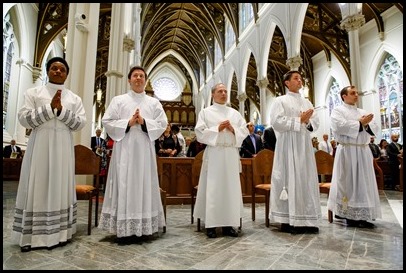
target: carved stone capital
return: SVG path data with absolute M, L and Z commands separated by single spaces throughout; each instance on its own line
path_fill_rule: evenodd
M 239 102 L 243 102 L 249 97 L 245 94 L 247 93 L 241 93 L 237 95 L 237 100 L 238 98 Z
M 33 82 L 34 84 L 41 75 L 41 71 L 43 70 L 39 67 L 33 67 L 32 72 L 33 80 Z
M 286 62 L 286 63 L 289 67 L 291 70 L 296 69 L 298 69 L 303 62 L 303 59 L 299 56 L 294 56 L 296 57 L 289 58 Z
M 360 14 L 356 14 L 356 15 L 346 17 L 346 18 L 341 21 L 340 26 L 341 28 L 346 30 L 348 32 L 353 31 L 358 29 L 365 24 L 365 19 L 364 15 Z
M 105 75 L 107 77 L 113 77 L 122 78 L 123 76 L 124 75 L 120 72 L 115 70 L 110 70 L 106 72 Z
M 127 36 L 126 35 L 123 39 L 123 50 L 126 51 L 130 52 L 135 49 L 135 41 Z
M 266 88 L 268 86 L 269 82 L 270 81 L 266 78 L 262 78 L 264 79 L 257 80 L 256 85 L 261 89 Z

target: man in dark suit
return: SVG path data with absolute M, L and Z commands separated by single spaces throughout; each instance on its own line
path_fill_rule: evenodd
M 12 153 L 13 152 L 17 153 L 16 159 L 17 158 L 21 158 L 22 156 L 22 152 L 20 147 L 16 145 L 16 142 L 13 138 L 10 142 L 10 145 L 5 146 L 3 149 L 3 158 L 10 158 Z
M 91 147 L 93 151 L 94 152 L 99 155 L 101 155 L 103 151 L 103 146 L 105 151 L 106 147 L 106 143 L 105 141 L 101 136 L 101 129 L 96 129 L 96 136 L 91 137 Z M 96 152 L 98 148 L 100 149 L 102 149 L 98 151 L 100 152 Z
M 372 136 L 371 135 L 370 140 L 369 146 L 372 152 L 373 157 L 376 158 L 380 158 L 381 152 L 380 154 L 380 149 L 378 145 L 374 143 L 375 138 L 376 137 Z
M 243 158 L 251 158 L 255 157 L 258 152 L 263 149 L 263 145 L 261 137 L 257 134 L 256 135 L 255 130 L 254 123 L 250 122 L 246 125 L 249 131 L 249 135 L 243 140 L 240 150 L 240 156 Z
M 391 136 L 391 143 L 387 146 L 386 150 L 387 150 L 389 165 L 391 172 L 391 184 L 386 186 L 387 189 L 395 190 L 398 185 L 399 185 L 400 181 L 400 172 L 399 167 L 400 163 L 398 159 L 398 157 L 403 156 L 403 147 L 402 145 L 398 143 L 399 137 L 398 133 L 393 133 Z
M 268 149 L 273 151 L 275 150 L 276 140 L 276 136 L 273 127 L 270 126 L 264 130 L 263 139 L 263 143 L 264 149 Z

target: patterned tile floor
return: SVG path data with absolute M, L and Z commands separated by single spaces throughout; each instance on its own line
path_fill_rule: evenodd
M 165 270 L 214 269 L 244 269 L 248 270 L 257 269 L 272 270 L 276 269 L 319 270 L 403 270 L 403 193 L 392 191 L 380 191 L 383 218 L 375 221 L 376 229 L 363 229 L 348 227 L 341 221 L 336 220 L 332 223 L 327 222 L 326 195 L 321 194 L 321 205 L 323 216 L 319 234 L 309 234 L 293 235 L 279 232 L 278 225 L 273 224 L 267 229 L 264 222 L 264 207 L 261 203 L 256 206 L 257 220 L 251 221 L 251 205 L 245 203 L 242 230 L 238 238 L 220 236 L 214 239 L 208 239 L 204 232 L 197 232 L 196 224 L 190 224 L 190 205 L 167 205 L 167 231 L 145 241 L 123 246 L 113 242 L 115 237 L 93 227 L 92 235 L 87 236 L 87 201 L 79 201 L 78 220 L 78 229 L 70 244 L 50 250 L 44 249 L 22 253 L 19 246 L 10 241 L 10 237 L 17 182 L 7 182 L 3 183 L 3 270 L 91 270 L 160 269 Z

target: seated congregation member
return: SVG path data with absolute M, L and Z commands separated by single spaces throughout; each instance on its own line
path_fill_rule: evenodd
M 169 122 L 163 134 L 156 140 L 155 141 L 155 146 L 156 154 L 161 157 L 176 157 L 181 150 L 181 148 L 177 135 L 173 134 L 170 123 Z
M 390 179 L 391 184 L 387 186 L 389 189 L 394 190 L 398 189 L 399 185 L 400 174 L 399 163 L 400 165 L 399 160 L 398 158 L 403 156 L 403 145 L 398 143 L 399 138 L 399 134 L 397 133 L 392 133 L 391 136 L 391 143 L 387 146 L 386 150 L 388 155 L 388 159 L 389 165 L 391 172 L 391 181 Z
M 180 146 L 180 149 L 176 156 L 179 157 L 186 157 L 186 151 L 187 153 L 186 146 L 186 141 L 181 131 L 180 130 L 179 126 L 175 125 L 172 125 L 171 128 L 173 134 L 176 135 L 177 138 Z
M 264 130 L 263 139 L 263 143 L 264 149 L 268 149 L 274 151 L 275 151 L 276 139 L 275 131 L 271 125 Z
M 206 144 L 202 143 L 199 142 L 196 137 L 194 137 L 190 144 L 190 145 L 187 151 L 187 157 L 195 157 L 198 153 L 206 148 Z
M 107 156 L 110 157 L 112 156 L 112 154 L 114 143 L 114 141 L 107 133 L 106 142 Z
M 371 135 L 370 140 L 369 146 L 373 155 L 373 158 L 378 159 L 380 158 L 381 154 L 380 149 L 378 145 L 374 143 L 375 137 L 376 136 L 372 136 Z
M 221 226 L 223 235 L 234 237 L 238 237 L 238 233 L 232 226 L 239 226 L 243 211 L 243 203 L 241 186 L 240 181 L 240 163 L 239 148 L 246 137 L 249 133 L 244 119 L 240 113 L 227 105 L 228 92 L 224 84 L 218 83 L 212 89 L 213 104 L 201 110 L 195 128 L 196 136 L 198 141 L 206 144 L 199 180 L 195 207 L 193 217 L 204 220 L 207 235 L 210 239 L 217 237 L 216 228 Z
M 10 145 L 6 145 L 3 149 L 3 158 L 21 158 L 22 156 L 22 151 L 20 147 L 16 145 L 16 142 L 13 138 L 10 142 Z
M 250 122 L 246 124 L 249 131 L 249 135 L 243 140 L 240 150 L 240 156 L 243 158 L 251 158 L 255 157 L 258 152 L 263 149 L 263 145 L 262 141 L 261 136 L 255 133 L 255 128 L 254 123 Z
M 380 143 L 379 144 L 381 156 L 380 156 L 382 160 L 386 160 L 387 161 L 388 159 L 387 148 L 389 144 L 388 143 L 386 139 L 381 139 Z

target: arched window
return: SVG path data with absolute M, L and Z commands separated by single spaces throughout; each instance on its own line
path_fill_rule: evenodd
M 327 104 L 328 108 L 329 117 L 330 117 L 333 109 L 337 106 L 341 105 L 343 102 L 340 96 L 340 93 L 341 89 L 337 81 L 333 78 L 333 79 L 330 86 L 326 104 Z
M 215 42 L 215 66 L 219 65 L 222 60 L 222 54 L 219 43 L 218 43 L 216 39 Z
M 225 36 L 225 51 L 227 52 L 235 42 L 236 40 L 236 38 L 234 30 L 228 18 L 226 16 L 225 27 L 226 31 Z
M 241 3 L 239 4 L 240 8 L 239 12 L 240 24 L 240 32 L 242 33 L 249 24 L 253 19 L 254 18 L 252 4 L 250 3 Z
M 390 138 L 391 134 L 396 133 L 400 135 L 399 142 L 402 142 L 403 136 L 403 73 L 397 60 L 389 53 L 384 60 L 378 73 L 376 80 L 376 86 L 379 91 L 381 125 L 382 133 L 382 138 L 390 142 Z
M 3 59 L 5 59 L 5 62 L 3 62 L 3 120 L 3 130 L 6 129 L 7 112 L 9 95 L 10 85 L 11 69 L 12 61 L 14 53 L 14 40 L 15 34 L 14 36 L 13 26 L 10 21 L 10 15 L 8 14 L 4 17 L 3 26 Z
M 328 108 L 328 114 L 330 119 L 330 117 L 332 112 L 334 108 L 342 104 L 343 102 L 340 96 L 340 92 L 342 88 L 339 85 L 335 78 L 333 78 L 330 86 L 328 95 L 326 100 L 326 104 Z M 330 136 L 333 136 L 331 126 L 330 127 Z
M 180 96 L 181 92 L 176 82 L 175 81 L 168 77 L 161 77 L 159 78 L 153 82 L 153 88 L 155 96 L 160 100 L 168 101 L 172 101 L 176 99 Z

